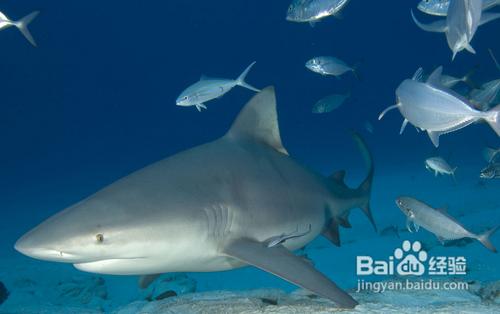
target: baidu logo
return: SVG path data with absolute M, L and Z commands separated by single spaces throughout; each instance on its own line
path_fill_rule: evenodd
M 409 240 L 405 240 L 402 245 L 402 248 L 397 248 L 394 252 L 394 256 L 398 261 L 396 269 L 397 274 L 402 275 L 415 275 L 419 276 L 425 274 L 425 265 L 423 264 L 427 259 L 427 252 L 423 250 L 420 241 L 415 241 L 412 245 Z
M 420 276 L 428 272 L 429 275 L 466 274 L 466 260 L 464 256 L 456 257 L 433 256 L 429 258 L 428 254 L 422 247 L 419 241 L 412 242 L 405 240 L 400 247 L 396 248 L 391 256 L 384 260 L 375 260 L 370 256 L 357 256 L 356 263 L 356 271 L 357 275 L 392 275 L 396 274 L 402 276 Z M 440 272 L 437 272 L 438 264 Z

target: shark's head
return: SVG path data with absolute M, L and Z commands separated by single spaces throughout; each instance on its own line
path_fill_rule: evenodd
M 396 198 L 396 204 L 406 216 L 410 218 L 414 218 L 415 215 L 413 209 L 412 211 L 411 205 L 413 201 L 413 199 L 409 197 L 403 196 Z
M 99 205 L 94 202 L 81 202 L 51 217 L 21 237 L 15 244 L 15 249 L 21 253 L 30 257 L 42 260 L 77 264 L 108 260 L 131 259 L 144 258 L 143 253 L 140 249 L 138 242 L 133 240 L 138 230 L 132 226 L 127 227 L 117 216 L 112 209 L 107 208 L 104 204 Z

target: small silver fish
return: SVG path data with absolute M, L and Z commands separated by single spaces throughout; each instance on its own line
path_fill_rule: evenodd
M 439 146 L 439 136 L 448 133 L 461 129 L 477 121 L 485 120 L 494 130 L 500 137 L 500 104 L 489 111 L 484 112 L 473 109 L 473 105 L 466 99 L 452 90 L 440 85 L 442 69 L 441 65 L 429 76 L 426 82 L 421 82 L 422 74 L 422 68 L 418 69 L 413 78 L 404 80 L 399 86 L 396 91 L 398 101 L 396 105 L 391 106 L 385 109 L 379 116 L 380 121 L 388 111 L 397 108 L 403 116 L 404 120 L 400 130 L 401 135 L 409 122 L 416 127 L 427 132 L 433 144 L 437 147 Z
M 434 172 L 435 176 L 439 174 L 443 174 L 450 175 L 453 177 L 455 176 L 455 172 L 457 168 L 457 167 L 452 168 L 448 163 L 448 162 L 441 157 L 432 157 L 425 160 L 425 165 L 426 169 L 427 169 Z
M 444 209 L 435 209 L 422 202 L 411 197 L 402 196 L 396 199 L 396 203 L 397 205 L 407 217 L 407 227 L 410 232 L 418 231 L 420 226 L 434 234 L 442 244 L 446 240 L 454 240 L 464 238 L 470 238 L 478 240 L 488 249 L 496 253 L 496 249 L 488 238 L 497 230 L 499 226 L 497 226 L 481 234 L 475 234 L 469 231 L 455 219 L 448 214 Z
M 176 105 L 185 107 L 196 106 L 197 110 L 201 112 L 201 109 L 208 109 L 204 103 L 211 100 L 222 96 L 236 86 L 241 86 L 256 92 L 261 91 L 244 82 L 246 77 L 251 68 L 256 62 L 253 62 L 248 66 L 238 78 L 234 80 L 228 79 L 207 78 L 202 76 L 200 80 L 187 88 L 180 94 L 176 101 Z
M 437 16 L 446 16 L 450 4 L 450 0 L 421 0 L 417 7 L 421 11 L 427 14 Z M 482 10 L 484 11 L 489 9 L 495 6 L 500 5 L 500 0 L 482 0 Z
M 305 66 L 313 72 L 318 73 L 322 75 L 329 75 L 338 77 L 347 72 L 352 71 L 355 76 L 358 77 L 356 70 L 356 67 L 352 67 L 348 65 L 343 61 L 335 57 L 331 56 L 320 56 L 311 59 L 306 62 Z
M 279 236 L 276 236 L 272 237 L 266 241 L 264 242 L 267 242 L 267 247 L 273 247 L 281 244 L 290 239 L 302 237 L 310 233 L 311 229 L 311 224 L 309 224 L 308 228 L 309 229 L 302 232 L 299 232 L 298 227 L 297 225 L 297 229 L 293 232 L 288 234 L 283 234 Z
M 293 0 L 288 8 L 286 20 L 293 22 L 309 22 L 312 26 L 316 22 L 326 17 L 331 16 L 339 16 L 341 11 L 347 4 L 351 0 Z
M 455 0 L 450 3 L 446 19 L 442 19 L 428 24 L 423 24 L 417 20 L 412 11 L 411 16 L 418 27 L 425 31 L 432 32 L 440 32 L 445 33 L 448 45 L 453 53 L 452 60 L 454 60 L 456 54 L 464 49 L 472 53 L 476 53 L 474 49 L 470 44 L 478 27 L 486 23 L 494 20 L 500 17 L 500 13 L 482 13 L 482 3 L 477 0 Z
M 39 13 L 39 11 L 35 11 L 17 21 L 13 21 L 9 19 L 6 15 L 0 12 L 0 30 L 13 26 L 17 27 L 24 36 L 32 45 L 36 47 L 37 45 L 28 28 L 28 26 Z
M 500 177 L 500 162 L 498 162 L 492 163 L 494 162 L 490 163 L 484 168 L 480 171 L 480 178 L 485 179 L 499 179 Z
M 350 93 L 348 93 L 344 95 L 338 94 L 333 94 L 325 97 L 321 99 L 314 105 L 312 109 L 312 113 L 326 113 L 330 112 L 335 109 L 339 108 L 350 96 Z

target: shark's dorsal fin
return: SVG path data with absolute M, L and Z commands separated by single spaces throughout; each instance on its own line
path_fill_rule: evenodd
M 228 132 L 226 136 L 237 139 L 243 139 L 252 140 L 272 147 L 281 153 L 288 154 L 281 141 L 277 117 L 275 92 L 273 86 L 264 89 L 250 100 L 242 109 Z

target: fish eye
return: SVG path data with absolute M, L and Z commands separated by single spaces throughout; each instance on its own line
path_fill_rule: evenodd
M 104 241 L 104 237 L 102 233 L 101 235 L 100 233 L 96 235 L 96 240 L 98 243 L 102 243 Z

